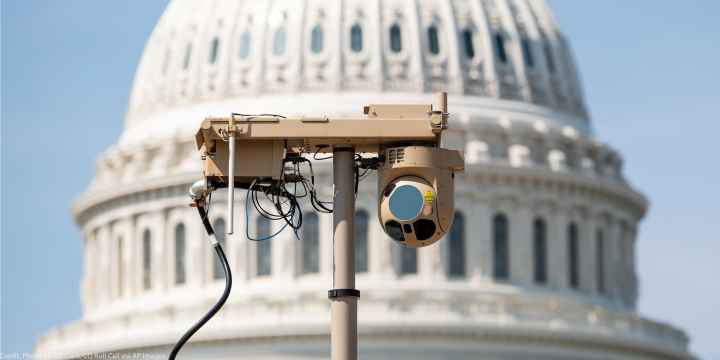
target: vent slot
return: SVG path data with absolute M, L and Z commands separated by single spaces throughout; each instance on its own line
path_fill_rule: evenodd
M 400 163 L 404 161 L 404 149 L 398 149 L 397 152 L 396 159 L 396 163 Z

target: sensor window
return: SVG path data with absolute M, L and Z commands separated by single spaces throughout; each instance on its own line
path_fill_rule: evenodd
M 389 201 L 389 208 L 393 215 L 400 221 L 409 221 L 415 219 L 421 212 L 424 204 L 423 195 L 416 187 L 409 185 L 402 185 L 395 189 L 390 196 Z
M 387 234 L 393 239 L 400 242 L 404 241 L 404 237 L 402 228 L 401 227 L 400 223 L 397 222 L 393 220 L 392 220 L 385 223 L 385 229 Z

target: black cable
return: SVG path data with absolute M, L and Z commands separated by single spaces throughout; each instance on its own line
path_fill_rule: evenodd
M 174 360 L 182 348 L 192 336 L 210 320 L 223 306 L 227 300 L 230 294 L 232 286 L 232 276 L 229 264 L 225 254 L 219 242 L 215 242 L 213 245 L 215 251 L 219 259 L 222 264 L 225 275 L 225 287 L 221 296 L 213 306 L 202 318 L 183 334 L 172 350 L 168 358 L 170 360 Z M 207 213 L 203 207 L 196 203 L 196 206 L 199 212 L 204 226 L 209 236 L 214 238 L 214 231 L 208 218 Z

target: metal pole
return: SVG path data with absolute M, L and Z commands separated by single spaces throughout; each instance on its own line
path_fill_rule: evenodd
M 334 196 L 333 219 L 334 226 L 333 265 L 333 289 L 329 291 L 329 298 L 331 302 L 331 360 L 357 360 L 357 303 L 360 293 L 355 288 L 354 218 L 355 212 L 354 175 L 354 149 L 350 147 L 335 147 L 333 159 L 334 185 Z

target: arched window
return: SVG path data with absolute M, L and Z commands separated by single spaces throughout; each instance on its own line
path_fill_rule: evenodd
M 324 33 L 322 27 L 318 24 L 313 27 L 311 34 L 311 51 L 316 54 L 322 52 L 324 47 Z
M 579 250 L 578 229 L 576 223 L 571 223 L 568 227 L 568 266 L 569 286 L 574 289 L 579 288 Z
M 226 243 L 226 223 L 224 219 L 220 218 L 214 222 L 213 227 L 217 241 L 223 248 L 223 250 L 227 252 Z M 213 279 L 217 280 L 224 278 L 224 272 L 223 265 L 214 253 L 213 250 Z
M 192 44 L 190 43 L 188 43 L 186 47 L 185 54 L 183 62 L 183 69 L 186 70 L 188 69 L 190 64 L 192 53 Z
M 401 275 L 413 274 L 417 274 L 417 249 L 401 246 L 400 249 L 400 271 L 399 271 Z
M 392 52 L 397 53 L 402 52 L 402 38 L 401 29 L 398 24 L 395 24 L 390 27 L 389 33 L 390 39 L 390 47 Z
M 122 298 L 124 294 L 124 241 L 122 237 L 117 238 L 117 290 L 118 298 Z
M 180 223 L 175 226 L 175 262 L 174 266 L 175 282 L 176 285 L 180 285 L 186 283 L 186 233 L 184 223 Z
M 209 55 L 209 59 L 208 59 L 210 64 L 215 64 L 217 61 L 220 43 L 218 37 L 214 37 L 211 43 L 210 51 Z
M 494 258 L 493 275 L 495 279 L 502 280 L 507 280 L 509 277 L 509 263 L 510 259 L 509 248 L 509 230 L 507 217 L 504 214 L 500 213 L 494 216 L 493 221 L 493 250 Z
M 257 266 L 256 269 L 256 274 L 259 276 L 271 275 L 271 240 L 264 240 L 256 243 L 257 244 L 256 261 Z M 269 236 L 271 233 L 271 225 L 269 220 L 262 216 L 258 216 L 256 223 L 257 234 L 256 238 L 261 238 Z
M 300 244 L 301 252 L 301 273 L 315 273 L 319 272 L 319 224 L 318 215 L 312 211 L 304 217 L 302 227 L 302 239 Z
M 428 43 L 430 54 L 437 55 L 440 53 L 440 49 L 438 29 L 436 25 L 432 25 L 427 29 Z
M 470 29 L 466 29 L 462 31 L 462 38 L 464 50 L 465 54 L 467 58 L 471 59 L 475 58 L 474 32 Z
M 355 24 L 351 27 L 350 34 L 350 44 L 352 52 L 358 53 L 363 50 L 363 33 L 362 28 L 359 24 Z
M 503 63 L 507 63 L 508 62 L 508 58 L 505 45 L 505 39 L 503 35 L 497 32 L 494 36 L 495 49 L 496 55 L 499 61 Z
M 534 268 L 534 281 L 539 284 L 545 284 L 547 281 L 547 229 L 546 222 L 540 218 L 535 218 L 533 225 L 533 246 Z
M 450 233 L 448 247 L 448 277 L 464 277 L 466 274 L 466 264 L 465 255 L 466 251 L 465 228 L 465 220 L 464 215 L 460 212 L 456 212 L 454 218 Z
M 602 294 L 606 292 L 605 277 L 605 256 L 604 233 L 602 229 L 597 229 L 596 232 L 596 273 L 597 291 Z
M 143 233 L 142 240 L 142 275 L 143 288 L 147 290 L 151 289 L 152 285 L 152 252 L 151 233 L 149 229 L 145 229 Z
M 359 273 L 368 271 L 368 233 L 369 217 L 367 211 L 363 210 L 357 210 L 355 217 L 355 271 Z
M 550 73 L 555 73 L 556 69 L 554 58 L 551 47 L 549 43 L 545 42 L 544 46 L 543 47 L 547 65 L 548 69 Z
M 251 35 L 249 30 L 245 30 L 241 36 L 240 40 L 239 55 L 240 59 L 247 59 L 250 54 L 251 46 Z
M 523 37 L 521 41 L 521 44 L 523 56 L 524 61 L 527 67 L 531 68 L 534 67 L 534 59 L 531 46 L 530 41 L 527 37 Z
M 276 30 L 274 34 L 273 41 L 273 54 L 276 56 L 281 56 L 285 54 L 286 48 L 286 39 L 287 35 L 284 26 Z

